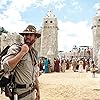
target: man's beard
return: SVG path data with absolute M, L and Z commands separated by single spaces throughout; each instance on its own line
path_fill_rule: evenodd
M 24 43 L 28 45 L 29 46 L 31 46 L 33 43 L 33 41 L 31 41 L 28 39 L 24 39 Z M 30 41 L 27 41 L 28 40 Z

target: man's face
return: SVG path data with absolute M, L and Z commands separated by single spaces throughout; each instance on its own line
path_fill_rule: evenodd
M 28 45 L 29 46 L 30 46 L 36 41 L 37 37 L 36 38 L 35 34 L 24 34 L 24 43 Z

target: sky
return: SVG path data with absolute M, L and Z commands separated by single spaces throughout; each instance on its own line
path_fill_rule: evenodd
M 40 29 L 42 25 L 43 19 L 47 14 L 50 9 L 52 12 L 57 18 L 59 30 L 58 31 L 58 50 L 61 51 L 70 51 L 75 44 L 77 47 L 82 46 L 92 46 L 93 44 L 92 29 L 91 31 L 93 17 L 96 16 L 96 11 L 100 6 L 100 0 L 0 0 L 0 26 L 5 28 L 7 31 L 12 32 L 22 32 L 29 24 L 37 26 L 36 27 L 38 31 Z

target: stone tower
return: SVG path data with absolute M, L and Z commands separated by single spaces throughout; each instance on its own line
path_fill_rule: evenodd
M 52 15 L 54 14 L 50 11 L 49 10 L 47 16 L 43 18 L 42 35 L 41 33 L 41 56 L 45 56 L 43 57 L 47 56 L 48 57 L 49 56 L 51 58 L 50 56 L 57 57 L 58 53 L 58 28 L 57 24 L 58 26 L 57 19 L 55 16 L 56 15 Z
M 96 16 L 93 17 L 93 25 L 91 29 L 92 29 L 93 37 L 93 57 L 96 64 L 98 64 L 98 54 L 100 47 L 100 7 L 99 7 L 96 12 Z M 100 59 L 100 58 L 99 57 L 99 59 Z

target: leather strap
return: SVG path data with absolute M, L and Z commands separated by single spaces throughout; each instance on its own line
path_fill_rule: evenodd
M 18 94 L 18 99 L 20 99 L 28 95 L 34 91 L 35 89 L 35 87 L 32 88 L 32 89 L 19 95 Z
M 15 82 L 15 88 L 24 88 L 33 87 L 34 85 L 34 83 L 28 84 L 16 84 Z

